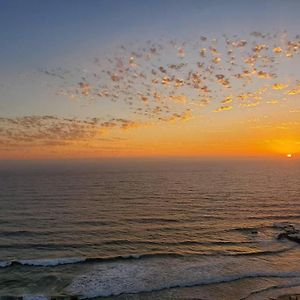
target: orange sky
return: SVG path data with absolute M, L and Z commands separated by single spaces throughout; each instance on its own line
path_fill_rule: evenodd
M 6 20 L 11 38 L 2 42 L 6 45 L 7 56 L 1 56 L 3 67 L 0 71 L 1 86 L 0 101 L 0 159 L 70 158 L 156 156 L 243 157 L 285 157 L 289 152 L 296 158 L 300 153 L 300 38 L 297 25 L 290 16 L 297 10 L 285 6 L 279 1 L 277 6 L 260 6 L 259 0 L 256 7 L 234 1 L 221 9 L 215 6 L 194 9 L 195 3 L 175 5 L 164 16 L 164 23 L 160 16 L 148 16 L 143 3 L 137 8 L 140 12 L 136 19 L 132 19 L 132 11 L 126 9 L 120 20 L 109 17 L 116 13 L 108 4 L 106 13 L 95 13 L 94 24 L 90 19 L 81 24 L 67 16 L 52 24 L 41 24 L 32 16 L 27 28 L 42 30 L 24 40 L 22 56 L 17 53 L 19 27 Z M 51 29 L 55 35 L 41 34 Z M 33 46 L 40 51 L 32 52 Z M 135 24 L 131 29 L 129 21 Z
M 203 118 L 193 119 L 175 123 L 157 124 L 128 129 L 114 129 L 109 132 L 100 132 L 90 139 L 76 139 L 61 145 L 56 142 L 52 145 L 26 145 L 21 148 L 13 146 L 9 151 L 0 151 L 2 158 L 23 158 L 27 159 L 42 158 L 71 158 L 94 157 L 107 157 L 116 156 L 120 157 L 143 156 L 175 156 L 234 157 L 251 157 L 255 156 L 274 157 L 283 157 L 289 153 L 296 155 L 300 152 L 299 132 L 300 128 L 299 123 L 289 122 L 285 123 L 267 119 L 263 121 L 250 119 L 242 121 L 228 121 L 221 124 L 214 123 L 214 118 L 207 120 Z

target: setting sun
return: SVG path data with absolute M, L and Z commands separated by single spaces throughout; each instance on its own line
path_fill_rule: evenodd
M 287 156 L 286 154 L 287 158 L 292 158 L 294 156 L 291 154 L 287 154 Z

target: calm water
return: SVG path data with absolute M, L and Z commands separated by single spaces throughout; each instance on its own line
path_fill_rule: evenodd
M 300 245 L 292 242 L 276 240 L 279 223 L 287 222 L 300 227 L 300 161 L 273 161 L 175 161 L 121 162 L 101 163 L 97 162 L 39 163 L 1 163 L 0 171 L 0 296 L 37 296 L 78 295 L 83 298 L 133 293 L 141 293 L 130 297 L 139 299 L 166 298 L 187 299 L 198 296 L 202 299 L 262 299 L 280 292 L 297 290 L 300 285 Z

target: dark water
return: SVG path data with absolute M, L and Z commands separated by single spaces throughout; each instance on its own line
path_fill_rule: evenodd
M 1 163 L 0 172 L 0 296 L 50 297 L 60 295 L 78 295 L 82 298 L 137 293 L 133 298 L 146 299 L 172 298 L 189 299 L 200 293 L 202 299 L 263 299 L 282 291 L 294 291 L 300 287 L 300 245 L 286 240 L 277 241 L 276 237 L 280 230 L 280 223 L 285 222 L 300 226 L 300 161 L 280 161 L 143 161 L 42 163 Z

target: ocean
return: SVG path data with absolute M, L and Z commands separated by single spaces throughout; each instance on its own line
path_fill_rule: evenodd
M 109 160 L 26 162 L 0 162 L 0 297 L 14 296 L 29 299 L 48 299 L 55 297 L 77 297 L 81 299 L 99 297 L 113 299 L 267 299 L 291 292 L 300 292 L 300 244 L 276 237 L 288 223 L 300 227 L 300 161 L 291 159 L 281 160 L 195 160 L 181 159 L 133 160 L 117 159 Z

